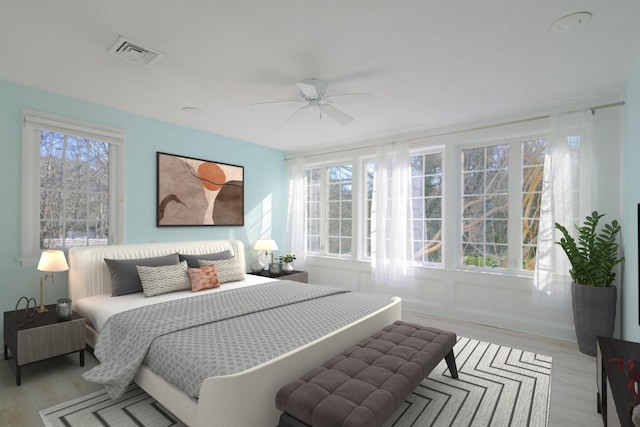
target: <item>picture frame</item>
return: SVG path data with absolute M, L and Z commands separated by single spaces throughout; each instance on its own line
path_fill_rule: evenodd
M 162 152 L 157 152 L 157 227 L 180 226 L 244 226 L 244 167 L 230 164 Z

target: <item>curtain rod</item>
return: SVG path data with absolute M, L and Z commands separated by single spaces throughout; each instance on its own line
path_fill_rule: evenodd
M 409 142 L 464 133 L 494 128 L 544 119 L 551 118 L 551 114 L 544 115 L 515 120 L 494 124 L 454 131 L 444 132 L 442 133 L 412 138 L 407 140 Z M 312 154 L 302 156 L 303 158 L 307 158 L 364 149 L 375 148 L 386 144 L 374 144 L 376 145 L 361 146 Z M 609 108 L 625 105 L 625 101 L 620 101 L 612 103 L 599 105 L 587 108 L 573 110 L 561 113 L 562 114 L 570 114 L 590 110 L 593 116 L 597 110 Z M 298 157 L 286 157 L 285 161 L 293 160 Z
M 544 119 L 551 118 L 551 114 L 544 115 L 494 124 L 476 127 L 462 130 L 446 132 L 439 134 L 430 135 L 421 137 L 416 137 L 408 140 L 409 142 L 419 140 L 452 135 L 480 130 L 484 130 L 499 127 Z M 604 109 L 624 105 L 624 101 L 600 105 L 582 109 L 578 109 L 560 113 L 561 114 L 571 114 L 589 110 L 590 110 L 593 116 L 596 110 Z

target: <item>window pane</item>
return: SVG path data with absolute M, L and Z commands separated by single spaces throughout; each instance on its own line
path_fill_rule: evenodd
M 442 191 L 441 182 L 442 177 L 439 175 L 430 175 L 425 178 L 425 183 L 424 196 L 438 196 L 442 195 Z
M 469 173 L 463 173 L 463 191 L 464 195 L 482 194 L 484 192 L 485 182 L 485 172 L 473 172 Z
M 441 240 L 442 220 L 427 220 L 426 223 L 426 239 L 430 241 Z
M 441 248 L 442 244 L 440 237 L 442 230 L 442 200 L 443 194 L 442 187 L 443 183 L 442 152 L 438 152 L 417 156 L 411 156 L 412 174 L 412 211 L 414 220 L 411 224 L 414 241 L 414 251 L 413 258 L 415 262 L 430 263 L 441 263 Z M 432 255 L 437 252 L 437 256 Z
M 442 176 L 442 154 L 437 154 L 435 155 L 430 155 L 424 156 L 425 164 L 425 174 L 428 175 Z
M 40 139 L 40 248 L 67 248 L 76 246 L 108 245 L 109 221 L 109 143 L 57 132 L 41 131 Z
M 319 168 L 306 170 L 306 191 L 307 195 L 306 212 L 306 228 L 307 232 L 305 237 L 306 241 L 306 250 L 309 252 L 320 252 L 320 219 L 321 211 L 320 207 L 321 189 L 321 172 Z
M 318 236 L 309 236 L 308 239 L 307 250 L 310 252 L 320 252 L 320 240 Z
M 544 170 L 544 164 L 547 142 L 541 139 L 522 142 L 522 209 L 521 213 L 522 233 L 522 269 L 531 271 L 535 269 L 536 257 L 536 249 L 540 212 L 541 208 L 542 186 Z
M 366 210 L 365 215 L 366 219 L 365 240 L 365 253 L 367 257 L 371 257 L 372 243 L 371 244 L 372 222 L 373 197 L 374 179 L 376 168 L 376 161 L 367 161 L 365 165 L 365 183 L 367 191 L 366 200 Z
M 463 251 L 462 264 L 466 265 L 495 268 L 507 268 L 508 238 L 507 232 L 508 216 L 508 195 L 509 187 L 508 172 L 509 144 L 498 145 L 472 149 L 462 150 L 462 205 L 461 210 L 462 218 L 462 245 Z
M 485 154 L 483 148 L 476 149 L 463 150 L 463 171 L 470 171 L 483 170 L 485 169 L 484 164 Z
M 425 200 L 425 218 L 442 218 L 442 202 L 441 198 L 429 198 Z
M 463 210 L 462 214 L 463 218 L 483 218 L 484 214 L 485 205 L 484 207 L 485 199 L 481 196 L 464 196 L 463 199 Z
M 485 218 L 508 218 L 508 195 L 487 195 L 485 198 Z
M 327 240 L 327 253 L 343 255 L 351 253 L 351 247 L 352 229 L 351 225 L 352 217 L 352 199 L 353 195 L 352 170 L 352 165 L 340 165 L 336 166 L 331 166 L 326 168 L 326 186 L 328 190 L 326 203 L 327 207 L 326 232 Z

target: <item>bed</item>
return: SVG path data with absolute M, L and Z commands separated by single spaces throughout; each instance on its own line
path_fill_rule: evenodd
M 277 425 L 279 413 L 275 406 L 275 396 L 280 387 L 297 378 L 305 372 L 401 317 L 399 298 L 390 298 L 383 307 L 329 333 L 257 365 L 233 374 L 208 377 L 203 381 L 197 398 L 189 396 L 186 392 L 153 371 L 145 363 L 139 367 L 133 381 L 146 391 L 189 426 L 232 426 L 257 427 Z M 236 257 L 244 273 L 246 269 L 245 250 L 242 242 L 238 240 L 211 240 L 203 241 L 119 245 L 85 248 L 72 248 L 69 252 L 69 294 L 74 303 L 75 309 L 87 318 L 87 344 L 96 346 L 101 327 L 110 313 L 96 315 L 88 301 L 96 300 L 100 301 L 115 300 L 122 310 L 134 309 L 140 302 L 132 302 L 135 298 L 111 297 L 111 276 L 103 259 L 129 259 L 155 257 L 176 253 L 196 255 L 229 251 Z M 215 292 L 225 292 L 248 286 L 273 286 L 269 283 L 262 285 L 261 281 L 273 280 L 252 275 L 246 275 L 245 280 L 224 284 Z M 162 299 L 170 297 L 161 295 L 145 300 Z M 199 298 L 193 292 L 183 298 Z M 181 292 L 175 292 L 175 296 L 180 298 Z

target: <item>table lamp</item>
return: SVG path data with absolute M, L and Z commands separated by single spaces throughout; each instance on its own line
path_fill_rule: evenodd
M 277 244 L 274 240 L 270 239 L 260 239 L 256 241 L 254 246 L 254 250 L 259 251 L 265 251 L 265 261 L 269 251 L 273 251 L 278 250 Z M 250 269 L 251 267 L 252 272 L 257 273 L 263 271 L 265 268 L 265 263 L 261 259 L 260 254 L 251 264 Z M 271 253 L 271 263 L 273 263 L 273 253 Z
M 39 262 L 36 269 L 47 273 L 44 276 L 40 278 L 40 306 L 35 310 L 39 313 L 43 313 L 48 311 L 43 302 L 43 284 L 46 279 L 50 277 L 53 286 L 54 280 L 54 272 L 67 271 L 68 267 L 64 253 L 62 250 L 44 250 L 41 255 Z

